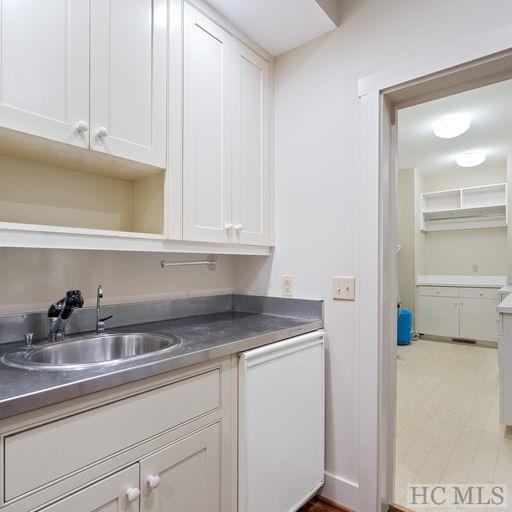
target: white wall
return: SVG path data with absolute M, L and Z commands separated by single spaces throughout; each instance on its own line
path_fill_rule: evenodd
M 420 204 L 421 206 L 422 199 L 421 195 L 425 189 L 425 177 L 419 169 L 414 169 L 415 209 L 415 283 L 418 275 L 425 274 L 425 246 L 426 234 L 420 229 L 422 224 L 422 214 Z
M 507 238 L 507 228 L 502 228 L 458 230 L 451 231 L 429 232 L 425 234 L 424 251 L 424 274 L 455 275 L 508 275 Z M 427 192 L 457 188 L 503 183 L 507 181 L 507 173 L 506 164 L 493 167 L 478 167 L 439 174 L 426 174 L 424 178 L 424 191 Z M 475 264 L 479 270 L 472 270 Z
M 507 228 L 494 228 L 450 231 L 428 232 L 425 238 L 425 274 L 438 275 L 499 275 L 506 276 L 508 272 L 507 243 Z M 473 265 L 478 267 L 477 271 L 473 271 Z
M 231 293 L 233 289 L 233 256 L 220 256 L 217 271 L 194 267 L 183 267 L 169 268 L 164 271 L 160 266 L 160 260 L 181 261 L 189 259 L 204 258 L 204 255 L 175 255 L 171 254 L 115 252 L 0 248 L 0 314 L 30 311 L 45 310 L 70 289 L 80 289 L 86 299 L 86 306 L 94 305 L 97 285 L 102 284 L 105 295 L 104 303 L 118 303 L 165 298 L 196 296 L 223 293 Z
M 452 171 L 444 173 L 437 173 L 433 174 L 423 171 L 424 176 L 424 192 L 428 192 L 464 187 L 468 187 L 504 183 L 507 181 L 507 170 L 505 162 L 500 166 L 467 168 L 459 171 Z
M 328 337 L 327 352 L 327 468 L 325 493 L 338 502 L 364 512 L 360 505 L 368 489 L 359 486 L 358 415 L 365 402 L 357 387 L 359 373 L 368 369 L 358 366 L 358 325 L 365 312 L 359 311 L 358 302 L 335 302 L 331 300 L 331 276 L 336 275 L 358 275 L 358 239 L 366 235 L 358 230 L 358 118 L 357 79 L 390 68 L 420 62 L 423 57 L 457 57 L 463 49 L 465 38 L 507 26 L 512 18 L 512 3 L 507 0 L 493 0 L 491 9 L 487 0 L 352 0 L 340 2 L 342 23 L 338 30 L 279 57 L 275 65 L 276 101 L 275 126 L 276 137 L 277 245 L 273 258 L 265 263 L 259 258 L 236 259 L 235 274 L 238 291 L 280 295 L 280 275 L 291 274 L 295 277 L 295 296 L 324 298 Z
M 508 225 L 507 229 L 508 249 L 508 254 L 512 254 L 512 187 L 512 155 L 507 156 L 507 182 L 508 186 L 507 205 L 507 223 Z M 512 284 L 512 257 L 508 259 L 508 273 L 507 271 L 508 279 L 508 285 Z
M 415 311 L 415 282 L 416 280 L 415 269 L 415 180 L 414 169 L 404 169 L 398 171 L 397 184 L 397 240 L 401 247 L 398 256 L 398 282 L 402 307 Z

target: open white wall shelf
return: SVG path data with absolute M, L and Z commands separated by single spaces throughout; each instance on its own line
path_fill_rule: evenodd
M 437 231 L 446 230 L 503 227 L 507 225 L 507 183 L 499 183 L 499 184 L 423 193 L 421 198 L 422 218 L 421 231 Z

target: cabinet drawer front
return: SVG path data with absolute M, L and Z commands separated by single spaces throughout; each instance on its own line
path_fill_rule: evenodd
M 461 298 L 476 298 L 491 299 L 498 300 L 499 293 L 497 289 L 485 288 L 461 288 Z
M 221 407 L 221 391 L 220 370 L 216 369 L 193 377 L 53 422 L 6 437 L 4 441 L 5 499 L 7 501 L 83 468 L 149 438 L 208 412 Z
M 419 296 L 430 296 L 451 297 L 459 297 L 460 289 L 456 287 L 443 287 L 423 286 L 419 286 Z

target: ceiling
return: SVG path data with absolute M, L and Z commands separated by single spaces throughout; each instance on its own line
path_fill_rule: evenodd
M 337 0 L 208 0 L 209 4 L 243 32 L 274 56 L 279 55 L 302 44 L 318 37 L 336 28 L 336 8 Z
M 479 149 L 487 151 L 487 158 L 482 167 L 494 167 L 498 165 L 506 165 L 507 154 L 512 154 L 512 79 L 499 83 L 432 101 L 398 111 L 398 169 L 419 168 L 426 174 L 433 174 L 461 170 L 454 161 L 457 154 Z M 445 115 L 460 112 L 469 113 L 472 117 L 471 127 L 463 135 L 450 139 L 442 139 L 435 136 L 431 126 L 432 122 Z

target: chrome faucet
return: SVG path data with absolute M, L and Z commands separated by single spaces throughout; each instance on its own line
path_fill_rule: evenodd
M 96 334 L 104 334 L 105 330 L 105 322 L 113 317 L 113 314 L 103 318 L 101 318 L 101 300 L 104 296 L 102 287 L 100 284 L 97 289 L 96 313 Z
M 81 294 L 80 290 L 71 290 L 66 293 L 66 296 L 53 304 L 48 311 L 48 341 L 62 341 L 65 337 L 65 332 L 67 324 L 74 310 L 83 307 L 84 300 Z

